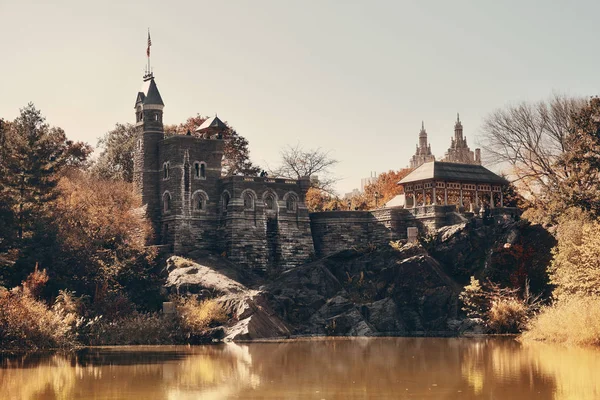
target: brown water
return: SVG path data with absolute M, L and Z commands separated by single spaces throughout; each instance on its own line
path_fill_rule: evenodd
M 539 344 L 521 344 L 509 338 L 358 338 L 354 339 L 329 339 L 275 343 L 230 344 L 194 347 L 176 346 L 96 348 L 69 355 L 32 355 L 0 359 L 0 399 L 206 399 L 535 399 L 600 399 L 600 350 L 562 347 Z

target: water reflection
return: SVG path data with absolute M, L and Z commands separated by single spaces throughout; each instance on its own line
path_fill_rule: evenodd
M 401 399 L 405 398 L 518 399 L 600 399 L 600 383 L 597 378 L 600 367 L 600 351 L 592 349 L 566 348 L 541 344 L 521 344 L 509 338 L 454 339 L 428 338 L 363 338 L 357 339 L 336 339 L 191 347 L 171 346 L 111 348 L 96 348 L 73 354 L 28 355 L 21 357 L 6 357 L 0 360 L 0 394 L 3 399 L 81 399 L 92 398 L 115 399 L 265 399 Z

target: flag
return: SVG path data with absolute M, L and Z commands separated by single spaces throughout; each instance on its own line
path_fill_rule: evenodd
M 148 29 L 148 33 L 147 48 L 147 57 L 150 57 L 150 49 L 151 43 L 152 45 L 150 34 Z

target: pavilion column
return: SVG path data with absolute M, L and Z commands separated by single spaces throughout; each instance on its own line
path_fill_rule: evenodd
M 500 207 L 502 208 L 504 207 L 503 202 L 503 193 L 501 190 L 500 195 Z
M 447 183 L 445 183 L 444 186 L 444 205 L 448 205 L 448 198 L 447 187 Z
M 422 196 L 422 206 L 425 206 L 426 204 L 426 195 L 425 186 L 423 183 Z
M 462 182 L 460 185 L 460 207 L 464 207 L 463 200 L 463 195 Z
M 432 204 L 435 205 L 436 205 L 437 201 L 436 194 L 435 182 L 433 185 L 434 185 L 432 189 Z
M 493 194 L 493 186 L 490 190 L 490 208 L 495 208 Z
M 477 183 L 475 186 L 475 206 L 478 210 L 479 206 L 479 201 L 478 194 Z

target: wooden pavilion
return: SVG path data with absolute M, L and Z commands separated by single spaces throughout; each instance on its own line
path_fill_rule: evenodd
M 508 181 L 480 165 L 452 163 L 448 162 L 432 161 L 421 165 L 399 182 L 404 190 L 406 200 L 405 207 L 410 208 L 432 205 L 453 205 L 471 211 L 477 211 L 481 208 L 491 208 L 504 207 L 503 187 L 508 185 Z

